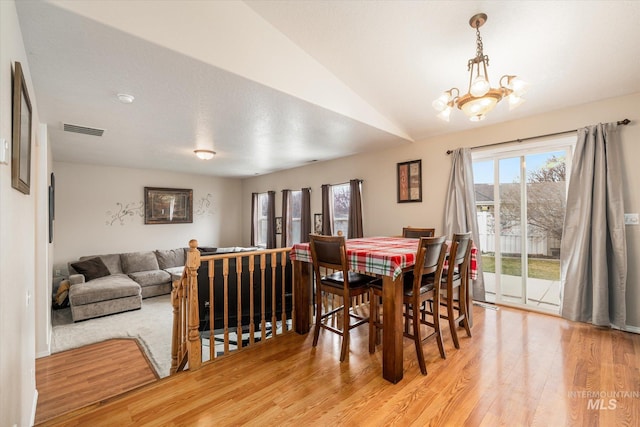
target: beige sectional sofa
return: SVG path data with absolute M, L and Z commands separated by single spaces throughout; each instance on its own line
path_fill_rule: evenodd
M 170 293 L 172 288 L 172 281 L 180 277 L 184 268 L 187 248 L 89 256 L 81 257 L 78 262 L 69 263 L 70 282 L 69 301 L 73 320 L 77 321 L 141 308 L 142 299 Z

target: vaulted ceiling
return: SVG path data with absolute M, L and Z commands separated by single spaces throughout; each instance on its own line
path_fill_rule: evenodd
M 49 125 L 49 138 L 55 161 L 156 169 L 231 177 L 248 177 L 358 153 L 412 143 L 434 135 L 484 126 L 611 97 L 640 92 L 640 1 L 227 1 L 17 1 L 17 7 L 41 121 Z M 439 121 L 430 103 L 445 90 L 455 86 L 465 91 L 468 83 L 467 60 L 475 55 L 475 31 L 468 25 L 469 18 L 480 11 L 489 16 L 481 31 L 485 54 L 490 56 L 489 77 L 494 87 L 502 74 L 516 74 L 531 83 L 524 105 L 511 112 L 502 102 L 483 122 L 472 123 L 459 111 L 453 111 L 450 123 Z M 63 131 L 64 123 L 106 130 L 101 137 Z M 192 152 L 197 148 L 217 151 L 217 156 L 208 162 L 197 159 Z M 117 100 L 119 92 L 135 96 L 133 104 L 123 104 Z

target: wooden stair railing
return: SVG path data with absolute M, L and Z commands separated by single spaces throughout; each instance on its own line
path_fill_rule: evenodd
M 171 298 L 173 309 L 172 356 L 171 375 L 184 369 L 188 361 L 190 370 L 198 370 L 202 363 L 200 335 L 198 330 L 199 322 L 197 271 L 201 263 L 197 240 L 191 239 L 189 244 L 184 271 L 180 279 L 173 282 Z
M 208 263 L 209 305 L 208 309 L 209 321 L 209 348 L 208 361 L 218 357 L 215 350 L 214 279 L 216 268 L 222 268 L 222 282 L 215 285 L 223 288 L 223 356 L 230 353 L 230 331 L 229 319 L 230 311 L 235 308 L 237 321 L 235 326 L 237 350 L 254 345 L 257 341 L 264 342 L 267 338 L 267 322 L 271 323 L 271 338 L 277 338 L 279 321 L 282 334 L 291 331 L 295 320 L 295 314 L 292 302 L 294 296 L 290 295 L 291 305 L 287 307 L 286 267 L 291 248 L 285 248 L 202 256 L 197 248 L 199 243 L 195 239 L 190 241 L 184 270 L 181 278 L 173 282 L 172 299 L 173 313 L 172 357 L 171 374 L 184 370 L 187 365 L 189 370 L 198 370 L 202 364 L 202 345 L 199 328 L 200 324 L 198 285 L 198 269 L 202 263 Z M 229 279 L 229 262 L 232 258 L 236 261 L 236 307 L 229 307 L 229 286 L 233 286 Z M 242 287 L 249 286 L 249 325 L 242 325 Z M 254 319 L 254 286 L 259 286 L 260 298 L 260 319 Z M 249 283 L 242 283 L 243 261 L 248 258 Z M 267 274 L 271 279 L 271 301 L 267 301 L 266 292 Z M 243 327 L 248 327 L 249 336 L 248 344 L 242 345 Z M 260 322 L 260 339 L 255 338 L 256 320 Z M 254 283 L 254 272 L 259 267 L 260 284 Z M 281 317 L 277 317 L 277 298 L 281 300 Z M 290 276 L 290 292 L 294 293 L 293 280 L 293 272 Z M 266 318 L 267 308 L 271 308 L 271 316 Z M 281 270 L 280 281 L 277 280 L 277 269 Z M 278 286 L 282 292 L 277 296 Z M 270 260 L 270 269 L 266 264 Z M 292 314 L 287 319 L 287 312 Z

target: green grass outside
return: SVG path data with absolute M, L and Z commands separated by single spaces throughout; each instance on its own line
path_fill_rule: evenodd
M 560 264 L 558 259 L 528 259 L 529 272 L 528 277 L 549 280 L 559 280 L 560 276 Z M 521 276 L 521 257 L 502 257 L 502 274 L 517 276 Z M 495 257 L 490 255 L 482 255 L 483 272 L 495 273 Z

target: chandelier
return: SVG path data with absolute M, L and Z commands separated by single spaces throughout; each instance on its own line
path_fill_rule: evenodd
M 471 17 L 469 23 L 471 27 L 476 29 L 476 56 L 468 60 L 469 84 L 467 93 L 461 96 L 458 88 L 452 88 L 445 92 L 431 104 L 439 113 L 437 117 L 448 122 L 452 108 L 456 106 L 466 114 L 471 121 L 480 121 L 506 96 L 509 101 L 510 111 L 525 101 L 522 97 L 529 85 L 514 75 L 503 75 L 499 81 L 499 88 L 492 88 L 490 84 L 487 69 L 489 62 L 489 57 L 483 53 L 483 44 L 479 29 L 487 21 L 487 15 L 482 12 Z

